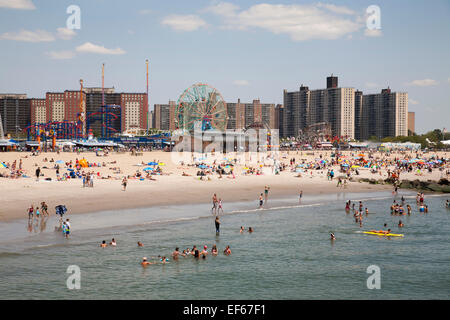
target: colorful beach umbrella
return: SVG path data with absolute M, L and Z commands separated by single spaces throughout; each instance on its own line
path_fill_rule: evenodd
M 0 168 L 7 168 L 7 167 L 4 163 L 0 162 Z
M 149 162 L 148 165 L 158 165 L 158 163 L 156 162 Z
M 143 171 L 150 171 L 154 170 L 154 168 L 148 167 L 146 168 L 144 168 Z

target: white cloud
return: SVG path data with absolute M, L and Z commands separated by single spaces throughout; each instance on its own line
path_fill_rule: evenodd
M 318 2 L 317 7 L 321 8 L 325 8 L 328 9 L 328 10 L 338 14 L 354 15 L 356 14 L 355 11 L 352 10 L 346 7 L 334 5 L 332 4 L 325 4 L 319 3 Z
M 415 105 L 419 104 L 419 102 L 413 99 L 409 98 L 409 101 L 407 101 L 411 104 Z
M 178 15 L 174 14 L 165 17 L 161 23 L 168 26 L 177 31 L 194 31 L 198 29 L 207 25 L 206 22 L 199 17 L 195 15 Z
M 75 37 L 76 33 L 74 30 L 66 28 L 57 28 L 57 37 L 64 40 L 70 40 L 74 35 Z
M 75 52 L 71 51 L 51 51 L 46 53 L 51 59 L 58 60 L 64 60 L 71 59 L 75 56 Z
M 411 82 L 407 83 L 407 85 L 412 86 L 426 87 L 430 86 L 434 86 L 439 84 L 439 82 L 435 80 L 431 79 L 423 79 L 421 80 L 415 80 Z
M 226 27 L 241 30 L 246 30 L 250 28 L 259 28 L 264 29 L 275 34 L 288 34 L 293 41 L 301 41 L 313 39 L 337 39 L 344 36 L 361 29 L 363 25 L 360 17 L 356 16 L 354 12 L 346 7 L 340 6 L 322 4 L 308 5 L 286 5 L 258 4 L 239 12 L 237 6 L 223 2 L 208 8 L 209 11 L 223 17 Z
M 236 12 L 239 8 L 240 7 L 236 5 L 231 3 L 223 2 L 221 2 L 217 4 L 209 7 L 202 11 L 206 12 L 210 12 L 220 16 L 229 17 L 237 15 L 237 12 Z
M 23 10 L 32 10 L 37 9 L 31 0 L 0 0 L 0 8 L 7 8 Z
M 105 48 L 104 46 L 96 45 L 92 43 L 88 42 L 87 42 L 75 48 L 77 52 L 88 53 L 105 54 L 116 55 L 125 54 L 126 52 L 120 48 L 112 49 Z
M 234 85 L 241 86 L 248 86 L 249 84 L 250 83 L 246 80 L 234 80 L 233 83 Z
M 22 31 L 14 32 L 7 32 L 0 35 L 0 40 L 8 40 L 28 42 L 50 42 L 55 40 L 55 37 L 50 33 L 46 31 L 42 30 L 31 31 L 27 30 L 20 30 Z
M 382 33 L 381 29 L 365 29 L 364 34 L 365 36 L 370 37 L 378 37 L 382 36 Z

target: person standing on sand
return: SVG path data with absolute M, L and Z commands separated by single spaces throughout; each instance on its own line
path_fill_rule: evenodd
M 127 184 L 127 180 L 125 176 L 122 181 L 123 191 L 126 191 Z
M 301 203 L 303 193 L 302 189 L 299 194 L 299 203 Z
M 36 172 L 36 181 L 39 181 L 40 174 L 41 170 L 39 166 L 38 169 L 37 167 L 35 174 Z

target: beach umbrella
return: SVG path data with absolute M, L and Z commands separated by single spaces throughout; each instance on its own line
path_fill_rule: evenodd
M 7 167 L 4 163 L 0 162 L 0 168 L 7 168 Z
M 57 160 L 56 162 L 55 160 L 55 163 L 60 164 L 65 164 L 65 162 L 61 160 Z
M 146 168 L 144 168 L 143 171 L 150 171 L 154 170 L 154 168 L 148 167 Z
M 343 164 L 341 165 L 347 167 L 349 166 L 347 163 L 345 163 Z
M 156 162 L 149 162 L 148 165 L 158 165 L 158 163 Z
M 354 165 L 350 168 L 359 168 L 361 166 Z
M 162 162 L 157 165 L 161 166 L 165 166 L 165 163 L 162 163 Z

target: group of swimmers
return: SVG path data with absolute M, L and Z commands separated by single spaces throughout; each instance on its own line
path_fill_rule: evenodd
M 113 237 L 109 245 L 115 247 L 117 244 L 114 238 Z M 107 244 L 105 240 L 104 239 L 100 245 L 100 247 L 104 248 L 107 247 Z
M 201 251 L 194 244 L 193 249 L 187 248 L 181 252 L 178 246 L 172 253 L 172 259 L 177 260 L 181 257 L 186 257 L 191 256 L 197 259 L 205 259 L 210 253 L 213 257 L 218 255 L 218 247 L 214 244 L 209 252 L 206 244 Z M 165 264 L 170 260 L 164 256 L 158 256 L 160 262 L 149 262 L 147 257 L 143 257 L 141 264 L 144 268 L 149 265 L 160 263 Z M 229 245 L 227 245 L 223 252 L 227 256 L 231 255 L 231 250 Z M 139 243 L 139 241 L 137 246 L 141 246 Z

